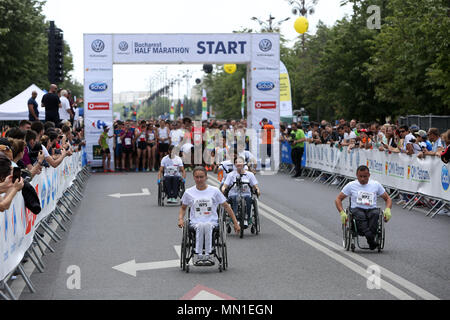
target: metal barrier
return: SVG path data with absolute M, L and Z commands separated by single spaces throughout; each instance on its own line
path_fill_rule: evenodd
M 35 228 L 32 244 L 26 252 L 22 260 L 13 271 L 8 274 L 6 278 L 0 281 L 0 299 L 9 300 L 17 300 L 8 283 L 13 275 L 20 275 L 23 279 L 31 293 L 35 293 L 36 291 L 30 279 L 23 268 L 22 263 L 27 258 L 31 261 L 40 273 L 44 272 L 45 266 L 41 258 L 42 256 L 46 256 L 46 249 L 54 254 L 55 250 L 50 245 L 50 241 L 59 242 L 63 237 L 51 228 L 52 220 L 63 232 L 67 232 L 67 225 L 63 225 L 71 221 L 70 216 L 74 216 L 73 208 L 80 203 L 83 197 L 83 191 L 88 179 L 91 175 L 89 166 L 85 166 L 81 171 L 79 171 L 70 185 L 64 192 L 61 198 L 58 199 L 56 208 L 52 211 L 50 215 L 43 219 Z M 50 240 L 46 242 L 45 235 L 47 235 Z M 39 255 L 37 249 L 41 252 Z

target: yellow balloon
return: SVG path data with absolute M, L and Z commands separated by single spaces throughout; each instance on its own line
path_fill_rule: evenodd
M 300 17 L 295 21 L 294 26 L 295 29 L 298 33 L 302 34 L 308 31 L 309 24 L 308 20 L 304 17 Z
M 236 70 L 237 68 L 236 64 L 225 64 L 224 67 L 224 71 L 229 74 L 233 74 Z

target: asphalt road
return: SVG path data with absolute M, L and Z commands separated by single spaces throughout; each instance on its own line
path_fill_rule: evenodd
M 67 233 L 60 232 L 65 240 L 52 245 L 57 251 L 44 257 L 45 273 L 33 272 L 31 279 L 37 291 L 33 294 L 15 287 L 15 293 L 23 300 L 40 299 L 172 299 L 189 298 L 203 289 L 220 297 L 244 300 L 261 299 L 450 299 L 450 216 L 440 216 L 430 219 L 420 212 L 404 210 L 394 204 L 391 221 L 386 225 L 386 244 L 383 252 L 367 251 L 346 252 L 342 247 L 341 226 L 334 202 L 338 189 L 311 182 L 293 179 L 286 175 L 263 176 L 257 175 L 262 191 L 260 199 L 261 233 L 256 236 L 247 230 L 243 239 L 234 234 L 227 237 L 229 268 L 226 272 L 219 273 L 217 266 L 205 268 L 192 267 L 188 275 L 179 268 L 177 248 L 181 243 L 182 232 L 177 226 L 179 206 L 157 207 L 156 173 L 120 173 L 116 174 L 93 174 L 88 181 L 82 202 L 76 209 Z M 160 269 L 137 271 L 136 277 L 113 268 L 134 259 L 138 263 L 162 262 Z M 70 289 L 68 284 L 73 266 L 80 270 L 80 289 Z M 152 194 L 133 197 L 112 198 L 111 194 L 141 193 L 144 187 Z M 380 282 L 368 273 L 369 268 L 380 271 Z M 209 184 L 217 186 L 216 176 L 210 175 Z M 193 185 L 192 173 L 188 173 L 187 187 Z

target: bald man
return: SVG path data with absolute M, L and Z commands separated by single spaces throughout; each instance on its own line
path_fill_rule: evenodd
M 61 102 L 56 92 L 57 92 L 57 87 L 55 84 L 51 84 L 50 88 L 48 93 L 43 96 L 42 101 L 42 107 L 45 108 L 45 122 L 50 121 L 54 122 L 56 126 L 58 125 L 60 121 L 59 112 L 59 108 L 61 108 Z
M 31 98 L 28 101 L 27 106 L 28 104 L 29 115 L 29 119 L 30 121 L 34 121 L 39 120 L 39 118 L 38 105 L 36 101 L 37 93 L 38 92 L 34 91 L 33 90 Z

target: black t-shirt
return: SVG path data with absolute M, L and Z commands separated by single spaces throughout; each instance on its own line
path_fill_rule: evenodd
M 37 117 L 39 117 L 38 106 L 37 102 L 32 98 L 31 97 L 28 101 L 28 105 L 33 105 L 33 108 L 35 113 Z M 35 119 L 31 113 L 29 111 L 29 120 L 32 121 L 38 120 L 40 119 Z
M 57 94 L 52 93 L 48 93 L 44 95 L 42 99 L 42 104 L 43 102 L 46 112 L 46 120 L 53 119 L 59 119 L 59 104 L 61 103 L 59 98 Z

